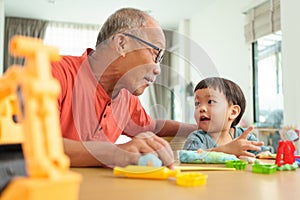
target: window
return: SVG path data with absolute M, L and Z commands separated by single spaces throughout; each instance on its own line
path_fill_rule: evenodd
M 281 5 L 280 0 L 265 0 L 255 2 L 252 8 L 245 10 L 246 22 L 244 29 L 246 42 L 252 44 L 253 74 L 254 121 L 257 127 L 280 128 L 283 122 L 283 108 L 282 75 L 281 48 L 281 14 L 280 10 Z
M 256 42 L 252 43 L 253 51 L 253 63 L 254 101 L 254 121 L 258 127 L 266 127 L 281 128 L 283 121 L 283 102 L 282 79 L 282 73 L 281 50 L 281 33 L 280 31 L 258 39 Z
M 47 26 L 45 34 L 44 43 L 48 45 L 58 47 L 60 55 L 71 55 L 78 56 L 83 54 L 86 48 L 94 48 L 96 43 L 97 37 L 100 27 L 96 25 L 77 24 L 57 22 L 50 22 Z

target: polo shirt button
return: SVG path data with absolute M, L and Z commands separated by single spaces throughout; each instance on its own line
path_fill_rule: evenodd
M 104 113 L 103 118 L 106 118 L 106 114 L 105 115 Z
M 108 102 L 108 106 L 112 105 L 111 104 L 111 102 Z

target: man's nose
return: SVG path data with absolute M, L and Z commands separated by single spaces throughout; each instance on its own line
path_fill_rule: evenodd
M 154 75 L 159 75 L 161 72 L 160 64 L 159 63 L 155 65 L 153 71 Z

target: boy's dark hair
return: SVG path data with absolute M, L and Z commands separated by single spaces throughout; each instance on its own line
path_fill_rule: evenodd
M 240 113 L 230 126 L 233 127 L 237 125 L 240 121 L 244 113 L 246 105 L 246 100 L 244 95 L 240 87 L 235 83 L 227 79 L 218 77 L 210 77 L 205 79 L 204 79 L 198 83 L 194 90 L 194 92 L 200 89 L 210 88 L 215 90 L 219 90 L 220 92 L 224 94 L 228 102 L 228 103 L 232 103 L 234 105 L 239 105 L 241 109 Z

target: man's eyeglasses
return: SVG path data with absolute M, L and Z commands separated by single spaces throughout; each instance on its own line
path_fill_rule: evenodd
M 153 44 L 151 44 L 151 43 L 144 40 L 134 35 L 127 33 L 123 33 L 124 35 L 132 38 L 138 41 L 143 43 L 144 44 L 145 44 L 150 47 L 158 51 L 158 52 L 155 59 L 155 63 L 160 63 L 162 61 L 164 53 L 164 50 L 158 47 Z

